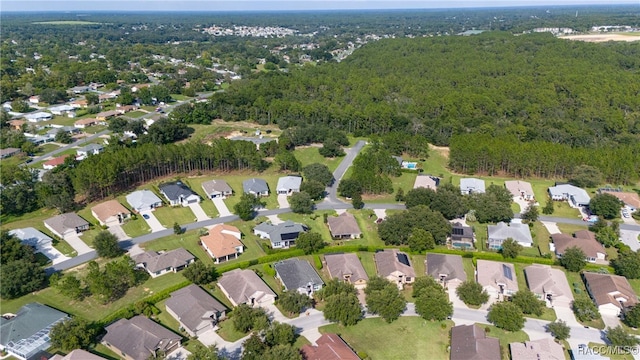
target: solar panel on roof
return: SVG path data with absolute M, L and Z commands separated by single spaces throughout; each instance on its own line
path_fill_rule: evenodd
M 507 279 L 512 280 L 513 280 L 513 278 L 512 269 L 506 265 L 504 264 L 502 265 L 503 269 L 503 274 Z
M 402 253 L 397 253 L 397 257 L 399 262 L 405 265 L 410 266 L 409 261 L 409 260 L 406 254 Z

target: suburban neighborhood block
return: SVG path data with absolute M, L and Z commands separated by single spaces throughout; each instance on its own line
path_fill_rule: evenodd
M 487 292 L 490 296 L 490 299 L 504 300 L 518 291 L 518 285 L 514 265 L 509 263 L 482 260 L 478 259 L 477 262 L 477 281 Z
M 224 273 L 217 283 L 221 290 L 234 306 L 242 304 L 246 304 L 250 306 L 260 306 L 273 304 L 277 296 L 273 290 L 252 270 L 233 269 L 235 270 Z
M 462 325 L 456 326 L 451 329 L 451 337 L 450 360 L 490 360 L 501 359 L 501 352 L 499 340 L 495 338 L 486 337 L 484 329 L 474 323 L 473 325 Z
M 133 257 L 136 266 L 145 270 L 154 278 L 165 274 L 169 272 L 178 272 L 195 261 L 195 257 L 186 250 L 182 248 L 180 248 L 164 252 L 148 251 L 137 255 Z
M 327 224 L 333 239 L 356 239 L 361 237 L 362 233 L 356 220 L 353 214 L 348 212 L 344 212 L 338 216 L 332 216 L 327 218 Z
M 275 225 L 265 222 L 258 225 L 254 228 L 254 235 L 256 235 L 263 239 L 269 239 L 273 249 L 281 248 L 285 249 L 295 245 L 295 242 L 301 232 L 307 232 L 307 228 L 303 224 L 295 223 L 289 220 L 285 221 L 285 222 Z
M 74 213 L 66 213 L 44 220 L 45 227 L 51 231 L 55 235 L 63 239 L 67 236 L 81 233 L 84 231 L 89 230 L 89 223 L 76 214 Z
M 167 312 L 179 322 L 181 327 L 191 336 L 196 337 L 207 331 L 212 330 L 216 327 L 217 323 L 225 318 L 226 311 L 226 307 L 219 302 L 203 289 L 195 284 L 191 285 L 171 293 L 170 298 L 166 301 L 165 305 Z
M 341 281 L 352 284 L 357 289 L 365 289 L 368 279 L 368 277 L 358 257 L 355 253 L 347 253 L 343 254 L 328 254 L 324 257 L 328 271 L 332 279 L 338 279 Z
M 324 284 L 321 278 L 309 263 L 310 262 L 294 258 L 275 263 L 274 267 L 276 271 L 276 277 L 280 280 L 283 285 L 285 290 L 290 291 L 297 291 L 311 297 L 315 291 L 320 290 Z
M 523 247 L 533 247 L 533 241 L 529 227 L 527 224 L 519 223 L 510 223 L 500 222 L 495 225 L 488 225 L 487 229 L 488 231 L 488 248 L 494 250 L 498 250 L 502 248 L 502 244 L 506 239 L 510 238 L 514 240 Z
M 152 210 L 158 207 L 162 207 L 162 200 L 150 190 L 141 190 L 128 194 L 126 197 L 127 201 L 134 211 L 139 212 Z
M 374 258 L 378 275 L 389 280 L 397 285 L 399 289 L 403 288 L 404 284 L 414 283 L 416 275 L 414 270 L 410 263 L 408 255 L 395 249 L 391 250 L 386 250 L 375 253 Z
M 202 183 L 202 187 L 207 196 L 212 199 L 215 198 L 225 198 L 233 194 L 233 190 L 225 181 L 221 180 L 211 180 Z
M 209 229 L 208 234 L 200 237 L 200 241 L 203 247 L 212 258 L 216 264 L 237 258 L 244 250 L 244 246 L 240 240 L 242 235 L 239 229 L 233 226 L 224 224 L 216 224 Z
M 3 317 L 0 322 L 0 349 L 22 360 L 30 359 L 39 352 L 48 349 L 51 345 L 49 335 L 51 328 L 56 324 L 69 318 L 67 314 L 42 304 L 36 303 L 29 303 L 20 308 L 15 316 L 7 318 Z
M 129 210 L 126 208 L 116 200 L 110 200 L 99 204 L 91 208 L 92 215 L 99 221 L 100 225 L 105 226 L 110 226 L 122 224 L 125 220 L 129 219 L 131 214 Z
M 105 346 L 117 354 L 129 360 L 145 360 L 161 351 L 167 354 L 179 347 L 182 337 L 176 334 L 146 317 L 141 315 L 128 319 L 121 319 L 106 327 L 107 334 L 103 337 L 102 342 Z

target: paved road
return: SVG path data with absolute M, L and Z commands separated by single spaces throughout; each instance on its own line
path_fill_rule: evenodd
M 103 135 L 108 134 L 111 130 L 104 130 L 88 137 L 86 137 L 72 143 L 59 148 L 52 151 L 43 155 L 32 158 L 31 163 L 35 163 L 39 162 L 64 151 L 91 141 Z
M 355 158 L 365 145 L 366 143 L 365 141 L 359 140 L 352 148 L 346 149 L 346 155 L 333 173 L 334 177 L 334 181 L 332 185 L 326 188 L 326 191 L 328 195 L 324 202 L 321 204 L 344 204 L 344 202 L 337 197 L 337 188 L 340 181 L 352 163 Z

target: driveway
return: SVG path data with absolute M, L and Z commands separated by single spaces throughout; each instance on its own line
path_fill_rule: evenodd
M 270 215 L 266 217 L 270 220 L 269 221 L 274 225 L 277 225 L 282 223 L 285 221 L 283 221 L 276 215 Z
M 637 251 L 640 247 L 640 242 L 638 239 L 639 234 L 640 236 L 640 231 L 624 230 L 620 229 L 620 239 L 622 242 L 630 247 L 632 251 Z
M 41 253 L 51 260 L 53 265 L 57 264 L 66 260 L 71 259 L 64 255 L 59 251 L 53 247 L 50 242 L 42 247 L 39 243 L 36 248 L 36 252 L 40 252 Z
M 229 216 L 233 215 L 229 210 L 226 205 L 223 199 L 221 198 L 213 198 L 212 201 L 217 209 L 220 217 Z
M 124 240 L 130 239 L 130 238 L 124 231 L 120 225 L 116 225 L 108 227 L 108 231 L 117 237 L 119 241 Z
M 194 204 L 189 204 L 188 206 L 192 211 L 196 217 L 198 222 L 208 220 L 210 219 L 210 217 L 206 215 L 206 214 L 199 203 L 192 203 Z
M 556 223 L 554 222 L 545 221 L 541 221 L 541 222 L 551 235 L 553 234 L 557 234 L 561 233 Z
M 290 206 L 289 204 L 287 195 L 282 194 L 278 194 L 280 195 L 277 195 L 277 199 L 279 206 L 280 209 L 289 208 Z
M 275 305 L 276 304 L 267 304 L 262 306 L 262 307 L 267 313 L 271 318 L 273 321 L 277 321 L 281 323 L 285 323 L 285 322 L 289 321 L 289 318 L 285 317 L 281 312 Z
M 512 200 L 519 205 L 520 209 L 520 213 L 522 213 L 526 210 L 530 203 L 519 196 L 514 196 Z
M 81 240 L 79 234 L 70 234 L 72 235 L 68 235 L 63 239 L 66 241 L 76 250 L 78 256 L 79 255 L 84 254 L 93 251 L 85 242 Z
M 375 214 L 377 218 L 380 218 L 385 219 L 386 217 L 386 209 L 373 209 Z
M 179 348 L 168 354 L 165 358 L 165 360 L 186 360 L 191 353 L 183 347 L 179 347 Z
M 601 313 L 601 315 L 606 327 L 609 327 L 614 328 L 621 325 L 619 316 L 613 314 Z
M 142 217 L 147 223 L 151 229 L 151 232 L 155 232 L 165 230 L 166 228 L 162 226 L 162 225 L 157 218 L 156 218 L 151 210 L 147 210 L 145 211 L 141 211 L 140 214 Z M 148 219 L 144 217 L 147 215 Z

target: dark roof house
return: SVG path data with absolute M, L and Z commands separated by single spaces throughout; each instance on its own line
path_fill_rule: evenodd
M 186 185 L 178 180 L 177 182 L 173 182 L 164 184 L 159 186 L 159 190 L 162 195 L 169 201 L 171 206 L 176 206 L 178 205 L 187 206 L 191 204 L 195 204 L 200 202 L 200 197 L 194 192 Z
M 148 251 L 132 257 L 137 266 L 146 270 L 153 278 L 164 274 L 168 272 L 176 272 L 186 267 L 195 261 L 195 257 L 186 250 L 182 248 L 175 249 L 163 253 L 152 251 Z
M 452 224 L 451 243 L 452 247 L 456 248 L 467 249 L 472 249 L 474 241 L 474 235 L 473 228 L 466 226 L 459 222 L 455 222 Z
M 244 193 L 253 194 L 259 196 L 269 196 L 269 188 L 267 183 L 265 180 L 257 178 L 252 178 L 247 180 L 243 181 L 243 189 Z
M 499 340 L 495 338 L 487 338 L 484 329 L 474 323 L 473 325 L 462 325 L 453 327 L 451 331 L 451 341 L 450 360 L 492 360 L 501 359 L 501 352 Z
M 274 266 L 277 276 L 284 286 L 285 290 L 290 291 L 296 291 L 311 296 L 313 292 L 321 289 L 324 283 L 320 277 L 310 264 L 308 261 L 307 261 L 294 258 L 275 263 Z
M 103 338 L 102 343 L 117 354 L 127 359 L 138 360 L 145 360 L 159 351 L 168 353 L 179 347 L 182 337 L 176 334 L 146 317 L 141 314 L 130 319 L 121 319 L 106 327 L 107 334 Z
M 270 223 L 264 222 L 258 225 L 254 229 L 254 235 L 257 235 L 264 239 L 266 238 L 270 239 L 272 248 L 288 248 L 294 244 L 300 233 L 307 231 L 307 229 L 303 224 L 295 223 L 289 220 L 276 225 Z
M 428 253 L 426 257 L 426 273 L 435 279 L 446 283 L 453 282 L 463 283 L 467 278 L 464 269 L 461 255 L 452 255 Z
M 351 213 L 345 212 L 336 217 L 332 216 L 327 218 L 327 224 L 331 233 L 332 237 L 335 239 L 353 239 L 360 238 L 362 233 L 356 220 L 354 216 Z

